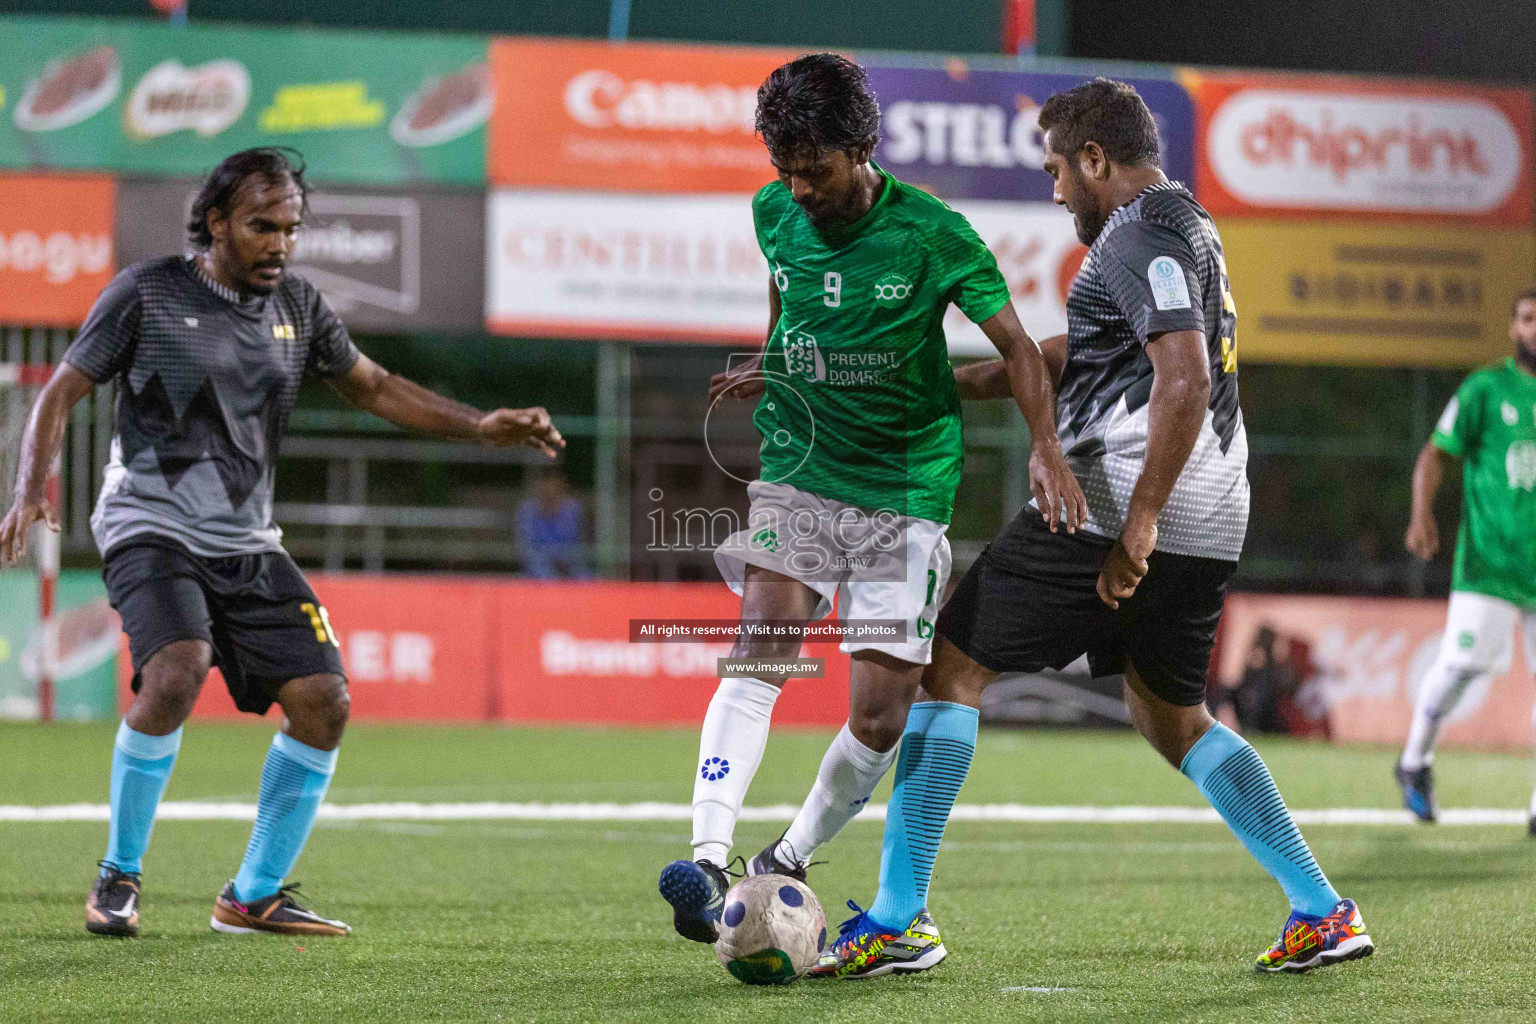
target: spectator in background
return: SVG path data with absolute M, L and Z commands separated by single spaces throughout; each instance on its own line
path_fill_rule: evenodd
M 580 500 L 571 494 L 565 476 L 555 469 L 538 474 L 534 482 L 533 493 L 519 504 L 516 515 L 516 535 L 525 575 L 538 579 L 586 579 L 591 575 L 582 550 L 585 538 L 584 510 Z

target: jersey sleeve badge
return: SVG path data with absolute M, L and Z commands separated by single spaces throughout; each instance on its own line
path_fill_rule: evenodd
M 1191 308 L 1191 301 L 1187 282 L 1183 269 L 1173 257 L 1159 256 L 1150 263 L 1147 274 L 1156 307 L 1160 311 Z

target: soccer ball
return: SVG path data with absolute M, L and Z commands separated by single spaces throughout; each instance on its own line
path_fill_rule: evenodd
M 826 942 L 825 917 L 818 898 L 805 884 L 782 874 L 765 874 L 745 878 L 728 891 L 715 948 L 717 958 L 732 976 L 744 983 L 757 985 L 788 984 L 798 979 L 814 966 Z

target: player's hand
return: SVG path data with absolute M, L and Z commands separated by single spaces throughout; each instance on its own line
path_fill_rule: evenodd
M 542 406 L 524 409 L 501 409 L 485 414 L 478 423 L 477 430 L 480 439 L 493 446 L 502 447 L 520 444 L 540 450 L 552 458 L 565 446 L 565 441 Z
M 1404 540 L 1406 549 L 1417 558 L 1428 561 L 1434 557 L 1439 548 L 1438 526 L 1433 516 L 1412 518 Z
M 1066 461 L 1058 443 L 1053 439 L 1048 443 L 1036 445 L 1031 452 L 1030 465 L 1030 487 L 1043 518 L 1053 534 L 1064 521 L 1068 533 L 1073 533 L 1086 520 L 1088 511 L 1085 498 L 1076 478 Z
M 0 524 L 0 566 L 8 567 L 15 564 L 25 553 L 27 536 L 31 526 L 40 520 L 56 533 L 61 529 L 57 512 L 47 500 L 27 501 L 19 496 Z
M 755 397 L 763 393 L 765 389 L 765 380 L 760 371 L 761 358 L 754 358 L 751 362 L 733 371 L 726 371 L 713 375 L 711 379 L 708 398 L 711 406 L 727 393 L 733 400 L 743 400 Z
M 1102 567 L 1097 583 L 1097 591 L 1100 598 L 1109 608 L 1118 609 L 1120 601 L 1130 598 L 1148 571 L 1148 560 L 1156 545 L 1157 529 L 1155 522 L 1140 523 L 1129 521 L 1121 537 L 1111 549 Z

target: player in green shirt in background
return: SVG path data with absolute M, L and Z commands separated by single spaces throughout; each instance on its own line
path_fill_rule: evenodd
M 881 117 L 863 69 L 842 56 L 826 53 L 804 56 L 774 71 L 759 90 L 756 125 L 779 176 L 752 200 L 755 230 L 769 269 L 770 324 L 763 351 L 711 381 L 710 399 L 758 397 L 754 421 L 761 433 L 760 478 L 749 485 L 749 522 L 715 551 L 725 582 L 742 597 L 742 626 L 771 622 L 805 625 L 836 607 L 845 624 L 877 621 L 894 624 L 898 635 L 845 635 L 840 648 L 852 657 L 849 720 L 830 746 L 805 805 L 784 835 L 745 866 L 748 874 L 781 873 L 804 879 L 810 855 L 860 810 L 892 763 L 932 642 L 951 562 L 946 532 L 963 459 L 959 398 L 941 324 L 951 302 L 980 326 L 1004 357 L 1008 381 L 1032 433 L 1030 484 L 1049 528 L 1074 530 L 1087 514 L 1085 499 L 1061 452 L 1054 424 L 1054 390 L 1039 348 L 1021 326 L 993 256 L 963 217 L 932 196 L 896 180 L 871 161 Z M 666 865 L 659 882 L 680 935 L 708 943 L 717 938 L 735 822 L 765 748 L 773 706 L 791 672 L 762 671 L 722 679 L 703 722 L 699 765 L 694 776 L 692 857 Z M 734 658 L 792 658 L 800 653 L 800 636 L 764 637 L 744 629 L 733 650 Z M 945 953 L 930 919 L 925 956 L 936 963 Z
M 1536 673 L 1536 290 L 1533 286 L 1514 299 L 1510 329 L 1515 355 L 1470 374 L 1449 402 L 1414 470 L 1411 522 L 1404 541 L 1409 551 L 1423 560 L 1435 556 L 1440 542 L 1432 505 L 1446 471 L 1459 461 L 1463 468 L 1463 510 L 1458 534 L 1447 623 L 1438 658 L 1420 686 L 1409 737 L 1395 772 L 1407 808 L 1428 823 L 1436 819 L 1431 766 L 1437 733 L 1464 693 L 1508 669 L 1512 658 L 1512 635 L 1517 622 L 1522 623 L 1527 668 Z M 1536 796 L 1532 796 L 1528 829 L 1536 837 Z

